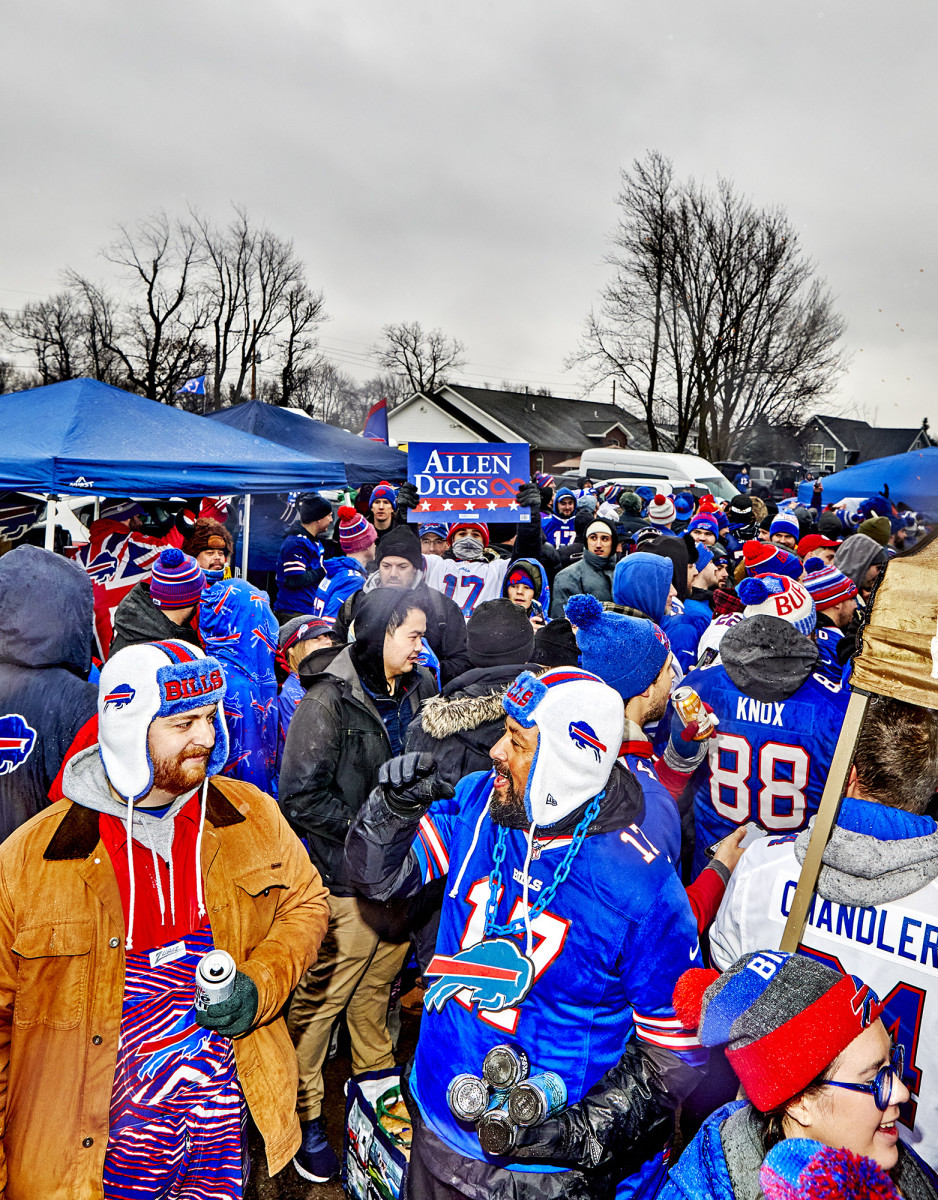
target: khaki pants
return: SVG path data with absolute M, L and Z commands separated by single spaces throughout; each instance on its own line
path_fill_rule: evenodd
M 346 1007 L 354 1073 L 388 1069 L 394 1065 L 393 1049 L 387 1028 L 387 1010 L 391 985 L 403 965 L 410 944 L 382 940 L 362 917 L 357 898 L 329 896 L 330 924 L 316 963 L 307 972 L 296 989 L 290 1009 L 288 1023 L 299 1061 L 298 1116 L 303 1122 L 320 1117 L 323 1094 L 322 1072 L 334 1020 Z

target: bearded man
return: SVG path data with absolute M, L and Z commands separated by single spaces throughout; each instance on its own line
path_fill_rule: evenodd
M 642 829 L 645 801 L 637 778 L 617 764 L 624 728 L 623 698 L 590 672 L 560 667 L 539 676 L 521 673 L 505 695 L 506 731 L 490 752 L 493 770 L 467 775 L 454 789 L 439 778 L 429 754 L 408 754 L 384 764 L 369 799 L 352 822 L 346 843 L 346 864 L 356 888 L 374 899 L 412 897 L 441 876 L 448 876 L 414 1066 L 403 1080 L 413 1129 L 407 1193 L 414 1200 L 498 1197 L 545 1200 L 560 1197 L 654 1196 L 663 1180 L 674 1109 L 696 1084 L 703 1055 L 692 1031 L 684 1030 L 671 1005 L 672 986 L 688 962 L 700 962 L 696 923 L 672 863 Z M 536 1127 L 516 1128 L 496 1153 L 484 1128 L 458 1118 L 450 1108 L 447 1086 L 460 1074 L 479 1075 L 486 1052 L 508 1040 L 523 1047 L 534 1073 L 553 1071 L 564 1081 L 569 1105 Z
M 248 1110 L 265 1140 L 270 1174 L 287 1164 L 301 1142 L 295 1107 L 297 1062 L 280 1010 L 317 953 L 328 922 L 325 887 L 271 798 L 250 784 L 217 776 L 227 759 L 228 741 L 222 706 L 226 686 L 220 662 L 183 642 L 167 641 L 124 648 L 100 672 L 98 743 L 76 754 L 65 767 L 62 799 L 22 826 L 0 847 L 0 1193 L 7 1199 L 157 1200 L 183 1194 L 241 1200 L 246 1150 L 242 1137 Z M 216 947 L 232 956 L 235 966 L 230 997 L 202 1011 L 194 1008 L 196 967 Z

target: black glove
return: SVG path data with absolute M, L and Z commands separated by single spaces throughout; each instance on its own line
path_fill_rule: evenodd
M 520 506 L 530 507 L 532 518 L 541 512 L 541 497 L 540 490 L 537 483 L 529 482 L 522 485 L 519 489 L 516 495 L 516 500 Z
M 379 771 L 378 785 L 382 787 L 386 801 L 392 812 L 402 816 L 412 816 L 436 800 L 450 798 L 455 794 L 455 789 L 437 775 L 432 754 L 411 752 L 392 759 L 382 765 Z
M 196 1009 L 196 1024 L 231 1038 L 245 1034 L 250 1030 L 257 1013 L 259 1000 L 257 988 L 251 978 L 239 971 L 236 975 L 232 995 L 227 999 L 211 1006 L 207 1009 Z
M 196 515 L 189 506 L 190 502 L 184 502 L 177 512 L 174 519 L 173 524 L 177 531 L 182 535 L 184 539 L 189 537 L 194 529 L 196 519 Z M 194 502 L 198 507 L 198 502 Z
M 397 494 L 396 507 L 398 512 L 402 514 L 406 514 L 407 510 L 416 507 L 419 500 L 419 495 L 415 484 L 408 482 L 404 482 L 400 487 Z

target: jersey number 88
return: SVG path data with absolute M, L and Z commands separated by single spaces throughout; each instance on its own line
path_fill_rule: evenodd
M 716 813 L 738 825 L 753 819 L 768 831 L 801 829 L 804 825 L 806 812 L 805 790 L 808 783 L 810 756 L 804 747 L 765 742 L 759 751 L 755 783 L 760 787 L 754 799 L 748 782 L 753 769 L 753 749 L 746 738 L 739 734 L 720 733 L 712 740 L 709 752 L 711 800 Z

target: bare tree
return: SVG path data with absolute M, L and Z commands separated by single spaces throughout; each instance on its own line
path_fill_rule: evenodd
M 418 391 L 424 394 L 431 394 L 449 381 L 450 373 L 465 365 L 465 346 L 436 328 L 426 333 L 418 322 L 404 322 L 383 326 L 383 341 L 372 349 L 383 369 L 391 372 L 405 383 L 410 392 Z
M 0 312 L 0 322 L 7 335 L 5 339 L 12 350 L 28 355 L 34 363 L 42 386 L 78 377 L 83 374 L 81 343 L 82 315 L 75 295 L 67 289 L 45 300 L 28 302 L 22 309 L 11 312 Z
M 581 348 L 569 361 L 586 367 L 592 385 L 612 376 L 621 382 L 621 391 L 644 414 L 652 448 L 662 445 L 662 425 L 673 448 L 682 450 L 697 427 L 701 453 L 714 458 L 729 457 L 754 424 L 797 424 L 809 402 L 830 390 L 844 364 L 838 344 L 845 327 L 825 286 L 814 278 L 814 266 L 802 255 L 796 233 L 782 209 L 760 210 L 736 194 L 731 183 L 721 179 L 713 193 L 694 183 L 676 183 L 670 161 L 652 152 L 623 175 L 623 189 L 618 199 L 622 213 L 608 260 L 615 276 L 603 292 L 600 310 L 589 315 Z

